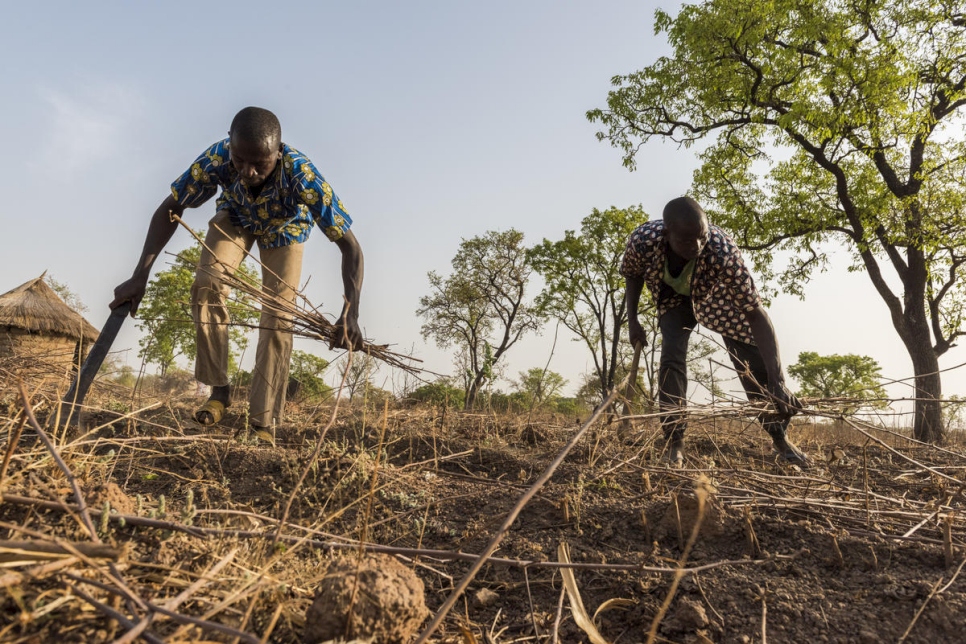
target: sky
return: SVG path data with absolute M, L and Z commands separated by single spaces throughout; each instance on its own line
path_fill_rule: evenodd
M 435 373 L 453 373 L 451 351 L 437 348 L 420 335 L 419 298 L 429 293 L 427 271 L 446 273 L 462 239 L 512 227 L 522 231 L 528 244 L 560 238 L 596 208 L 640 206 L 655 218 L 669 199 L 688 192 L 696 162 L 694 150 L 651 141 L 639 151 L 635 173 L 623 168 L 619 151 L 597 140 L 585 111 L 605 105 L 611 77 L 643 68 L 671 50 L 652 27 L 655 8 L 677 13 L 679 2 L 601 0 L 594 3 L 532 1 L 402 2 L 77 2 L 9 3 L 0 22 L 0 56 L 5 100 L 0 105 L 0 181 L 5 247 L 0 259 L 0 292 L 47 272 L 74 291 L 89 308 L 87 317 L 98 329 L 107 317 L 113 288 L 132 274 L 151 215 L 172 183 L 208 145 L 225 136 L 233 114 L 246 105 L 264 106 L 279 115 L 285 141 L 310 157 L 347 206 L 367 261 L 360 320 L 368 339 L 414 353 Z M 803 351 L 864 354 L 876 358 L 889 379 L 909 378 L 913 368 L 881 302 L 865 274 L 848 273 L 845 254 L 807 287 L 805 300 L 780 294 L 770 308 L 786 367 Z M 546 364 L 569 380 L 571 392 L 592 364 L 586 349 L 550 326 L 507 353 L 506 376 Z M 338 250 L 317 230 L 307 245 L 303 273 L 308 298 L 322 310 L 337 315 L 342 302 Z M 114 344 L 124 360 L 137 366 L 138 327 L 129 321 Z M 953 369 L 944 376 L 944 395 L 966 395 L 965 370 Z M 214 213 L 214 201 L 185 214 L 190 226 L 201 230 Z M 944 369 L 966 363 L 966 351 L 956 347 L 940 360 Z M 300 340 L 296 347 L 332 359 L 337 356 L 318 343 Z M 167 247 L 174 253 L 191 243 L 181 230 Z M 890 395 L 907 396 L 907 389 L 891 387 Z M 160 258 L 155 273 L 171 260 Z

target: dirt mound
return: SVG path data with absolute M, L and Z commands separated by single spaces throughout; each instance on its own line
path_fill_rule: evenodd
M 108 482 L 90 486 L 85 493 L 85 497 L 88 505 L 93 508 L 98 510 L 102 509 L 105 502 L 109 503 L 112 510 L 117 514 L 126 515 L 133 514 L 135 510 L 136 504 L 115 482 Z
M 356 557 L 348 557 L 335 560 L 330 566 L 313 603 L 307 611 L 304 638 L 305 644 L 317 644 L 338 638 L 372 638 L 375 642 L 392 644 L 408 642 L 429 614 L 425 604 L 423 582 L 411 571 L 391 556 L 374 554 L 360 560 Z

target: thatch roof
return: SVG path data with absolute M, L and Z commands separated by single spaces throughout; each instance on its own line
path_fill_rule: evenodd
M 0 296 L 0 327 L 6 326 L 24 330 L 34 333 L 50 335 L 54 334 L 94 342 L 100 333 L 79 314 L 70 308 L 44 280 L 44 275 L 17 287 Z

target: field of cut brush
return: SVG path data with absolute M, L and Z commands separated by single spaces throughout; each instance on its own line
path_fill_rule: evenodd
M 543 415 L 508 415 L 401 406 L 293 404 L 272 445 L 246 433 L 240 401 L 216 427 L 203 428 L 190 419 L 198 399 L 175 396 L 152 397 L 95 385 L 82 429 L 49 432 L 57 391 L 4 369 L 0 397 L 0 641 L 5 642 L 414 642 L 490 643 L 533 642 L 946 642 L 960 640 L 966 605 L 966 519 L 963 515 L 966 459 L 956 439 L 941 448 L 917 444 L 898 432 L 860 423 L 797 420 L 793 436 L 817 464 L 806 471 L 776 461 L 764 432 L 736 412 L 692 421 L 683 470 L 663 467 L 656 420 L 642 417 L 621 433 L 620 421 Z

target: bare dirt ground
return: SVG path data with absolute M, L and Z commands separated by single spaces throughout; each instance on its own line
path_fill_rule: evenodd
M 382 574 L 390 566 L 363 558 L 361 543 L 383 546 L 415 579 L 400 581 L 407 597 L 422 588 L 426 609 L 393 607 L 418 623 L 405 633 L 384 631 L 376 641 L 411 641 L 452 592 L 473 562 L 454 553 L 481 553 L 514 506 L 585 420 L 558 416 L 506 416 L 415 408 L 366 409 L 292 405 L 290 422 L 277 430 L 275 447 L 246 434 L 236 405 L 222 424 L 206 430 L 190 419 L 196 400 L 134 401 L 117 390 L 99 389 L 86 436 L 54 435 L 58 453 L 79 484 L 97 534 L 117 561 L 77 551 L 94 540 L 77 509 L 71 482 L 26 420 L 14 377 L 6 372 L 0 403 L 0 447 L 6 455 L 0 475 L 0 642 L 107 642 L 121 637 L 150 614 L 141 634 L 151 641 L 302 642 L 312 599 L 354 560 Z M 955 439 L 943 449 L 918 445 L 891 432 L 804 420 L 792 429 L 798 442 L 819 464 L 806 472 L 776 462 L 764 433 L 752 422 L 710 418 L 691 424 L 685 470 L 663 468 L 654 420 L 639 421 L 630 436 L 618 437 L 617 424 L 596 424 L 523 510 L 506 537 L 428 641 L 461 643 L 589 642 L 564 591 L 557 549 L 567 543 L 578 591 L 605 642 L 644 643 L 653 628 L 657 642 L 961 642 L 966 621 L 966 521 L 963 516 L 966 459 Z M 56 392 L 28 384 L 28 401 L 42 425 Z M 364 587 L 346 594 L 353 603 L 377 605 L 376 591 Z M 60 543 L 60 554 L 40 553 L 37 547 Z M 111 610 L 132 621 L 125 625 L 106 617 Z

